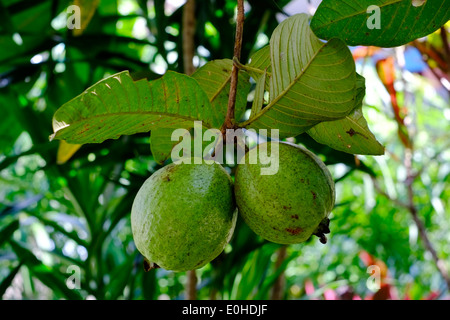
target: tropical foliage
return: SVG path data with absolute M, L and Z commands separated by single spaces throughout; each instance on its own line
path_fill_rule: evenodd
M 335 17 L 335 1 L 322 1 L 309 26 L 307 14 L 318 7 L 305 1 L 247 0 L 241 60 L 236 115 L 246 128 L 279 128 L 283 138 L 304 145 L 323 158 L 336 179 L 337 203 L 331 217 L 331 233 L 326 246 L 311 238 L 307 243 L 285 247 L 259 239 L 240 219 L 230 244 L 216 260 L 196 272 L 198 278 L 197 295 L 199 299 L 416 299 L 448 297 L 450 177 L 449 129 L 450 51 L 448 43 L 448 1 L 406 5 L 412 1 L 385 0 L 352 2 L 344 1 L 339 7 L 340 17 Z M 142 256 L 136 251 L 131 234 L 129 214 L 134 196 L 146 178 L 165 164 L 173 144 L 167 139 L 174 128 L 191 127 L 193 120 L 201 120 L 206 128 L 217 128 L 224 122 L 233 54 L 236 1 L 226 0 L 204 1 L 196 5 L 195 54 L 196 72 L 190 76 L 184 74 L 183 47 L 183 6 L 176 1 L 142 1 L 120 0 L 87 1 L 43 0 L 36 1 L 4 0 L 0 2 L 0 104 L 4 113 L 0 130 L 0 295 L 5 299 L 185 299 L 186 273 L 174 273 L 158 269 L 144 272 Z M 392 8 L 392 24 L 358 34 L 368 16 L 366 2 Z M 82 29 L 67 29 L 71 3 L 82 7 Z M 380 271 L 380 289 L 371 287 L 373 265 Z M 286 39 L 294 30 L 308 39 L 307 45 L 297 37 Z M 333 82 L 340 83 L 324 93 L 321 89 Z M 291 47 L 290 59 L 283 59 L 282 52 Z M 326 67 L 328 79 L 322 79 Z

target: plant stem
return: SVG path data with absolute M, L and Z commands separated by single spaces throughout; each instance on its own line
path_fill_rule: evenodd
M 230 86 L 230 90 L 227 108 L 227 112 L 226 117 L 224 123 L 222 127 L 222 133 L 225 138 L 226 129 L 231 129 L 235 128 L 235 124 L 234 120 L 235 116 L 235 107 L 237 90 L 238 78 L 239 69 L 237 65 L 233 64 L 231 75 Z M 236 29 L 234 49 L 234 55 L 233 60 L 239 61 L 241 56 L 242 43 L 243 35 L 244 13 L 244 0 L 237 0 L 237 10 Z
M 444 59 L 446 60 L 447 64 L 450 64 L 450 47 L 447 36 L 447 31 L 445 26 L 442 26 L 440 29 L 441 38 L 442 40 L 445 54 Z M 448 69 L 447 71 L 447 75 L 450 71 L 450 69 Z
M 189 270 L 187 273 L 186 293 L 186 300 L 196 300 L 197 298 L 197 289 L 196 287 L 198 279 L 197 280 L 196 271 L 194 270 Z
M 195 18 L 195 7 L 196 5 L 195 0 L 187 0 L 183 8 L 182 25 L 182 40 L 183 58 L 184 72 L 188 75 L 192 75 L 195 71 L 195 67 L 193 64 L 193 59 L 195 52 L 195 45 L 194 40 L 196 19 Z M 186 293 L 186 300 L 197 300 L 197 278 L 195 270 L 191 270 L 187 272 Z
M 195 7 L 196 5 L 195 0 L 188 0 L 185 4 L 183 8 L 182 23 L 182 37 L 183 55 L 183 59 L 184 71 L 187 75 L 191 75 L 195 72 L 195 68 L 193 64 L 193 59 L 195 52 L 194 40 L 196 20 L 195 17 Z
M 271 295 L 271 300 L 281 300 L 283 297 L 284 292 L 285 280 L 284 272 L 282 272 L 278 277 L 275 282 L 272 288 Z M 281 265 L 286 257 L 286 251 L 287 247 L 286 245 L 278 249 L 277 255 L 277 259 L 275 265 L 276 271 Z

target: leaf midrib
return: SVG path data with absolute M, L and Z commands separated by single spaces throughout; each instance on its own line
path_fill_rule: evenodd
M 299 80 L 308 69 L 311 64 L 324 47 L 325 47 L 330 43 L 328 42 L 322 45 L 314 54 L 311 58 L 308 63 L 303 69 L 286 88 L 273 100 L 263 109 L 253 118 L 248 120 L 241 124 L 244 128 L 254 122 L 267 112 L 283 97 L 287 94 L 287 93 Z
M 62 131 L 71 127 L 82 124 L 84 122 L 88 122 L 93 119 L 106 118 L 115 116 L 130 115 L 160 115 L 166 117 L 175 118 L 179 118 L 180 120 L 191 121 L 202 121 L 203 126 L 207 128 L 212 128 L 212 125 L 204 120 L 193 117 L 190 117 L 177 114 L 148 111 L 141 112 L 139 111 L 134 111 L 132 112 L 129 111 L 125 112 L 121 112 L 102 114 L 98 115 L 94 115 L 88 118 L 83 118 L 80 120 L 73 121 L 70 125 L 62 127 L 63 128 L 56 130 L 52 136 L 52 139 L 58 135 Z

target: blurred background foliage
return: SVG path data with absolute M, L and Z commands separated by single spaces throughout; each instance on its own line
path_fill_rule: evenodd
M 144 272 L 142 256 L 138 253 L 132 240 L 129 216 L 132 202 L 137 191 L 146 178 L 159 168 L 150 151 L 148 134 L 121 137 L 117 140 L 81 146 L 69 160 L 57 157 L 60 142 L 47 139 L 52 132 L 51 118 L 56 109 L 102 78 L 123 70 L 129 70 L 138 77 L 157 78 L 168 70 L 183 72 L 182 29 L 183 0 L 105 0 L 89 1 L 41 0 L 0 0 L 0 105 L 2 112 L 0 128 L 0 296 L 4 299 L 185 299 L 187 274 L 170 272 L 160 269 Z M 360 74 L 366 77 L 367 85 L 364 112 L 373 133 L 386 148 L 386 155 L 378 157 L 355 156 L 335 151 L 302 135 L 293 139 L 320 155 L 330 168 L 336 181 L 337 204 L 331 216 L 331 232 L 327 245 L 322 245 L 316 237 L 306 243 L 286 247 L 262 241 L 240 221 L 230 244 L 216 260 L 196 272 L 198 299 L 439 299 L 449 298 L 445 272 L 450 260 L 450 158 L 449 53 L 448 24 L 434 34 L 399 48 L 385 49 L 366 47 L 351 48 Z M 194 65 L 198 67 L 212 59 L 233 58 L 235 1 L 227 0 L 197 0 Z M 301 12 L 313 13 L 320 1 L 294 0 L 247 0 L 242 59 L 245 63 L 251 53 L 267 44 L 273 29 L 287 16 Z M 72 3 L 82 7 L 82 30 L 68 30 L 67 22 L 73 12 L 66 10 Z M 381 279 L 379 291 L 371 287 L 370 265 L 378 266 Z M 424 235 L 429 240 L 430 246 L 424 244 Z

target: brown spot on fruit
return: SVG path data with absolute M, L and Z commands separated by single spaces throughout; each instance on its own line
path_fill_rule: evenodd
M 311 193 L 313 196 L 314 201 L 317 197 L 317 194 L 313 191 L 311 189 Z
M 298 227 L 294 228 L 286 228 L 285 230 L 291 234 L 294 235 L 300 234 L 298 233 L 302 232 L 302 228 Z
M 291 215 L 291 218 L 294 219 L 298 220 L 299 218 L 299 217 L 296 213 L 295 215 Z

